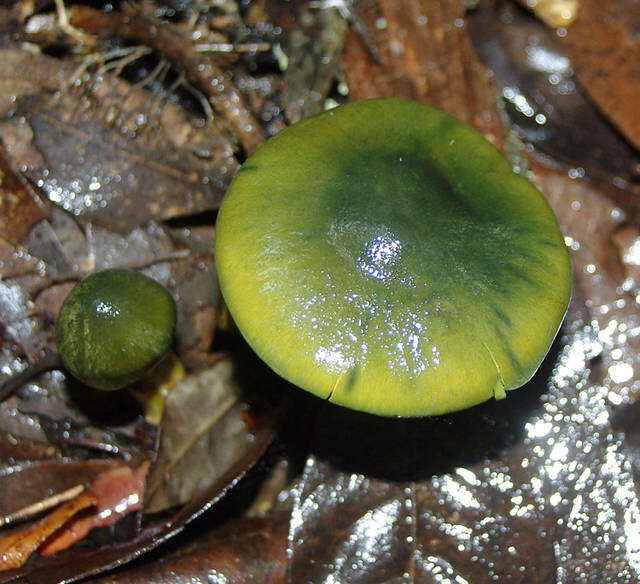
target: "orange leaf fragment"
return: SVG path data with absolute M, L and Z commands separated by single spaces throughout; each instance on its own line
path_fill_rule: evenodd
M 93 529 L 114 524 L 125 515 L 140 508 L 142 503 L 142 494 L 149 464 L 145 463 L 134 471 L 125 466 L 105 471 L 96 476 L 89 489 L 96 497 L 95 509 L 91 513 L 75 519 L 52 537 L 40 550 L 41 555 L 46 556 L 52 555 L 69 547 L 86 536 Z
M 0 571 L 19 568 L 24 564 L 32 553 L 49 537 L 58 530 L 80 511 L 94 505 L 97 500 L 95 496 L 88 492 L 84 492 L 61 506 L 39 522 L 21 531 L 11 534 L 0 540 Z

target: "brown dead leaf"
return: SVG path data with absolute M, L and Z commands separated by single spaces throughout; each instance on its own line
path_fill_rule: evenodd
M 5 461 L 9 460 L 14 464 L 23 461 L 33 461 L 55 459 L 60 457 L 61 453 L 59 449 L 51 445 L 22 438 L 19 439 L 8 432 L 0 430 L 0 460 Z M 0 507 L 4 507 L 4 497 L 2 502 Z M 0 491 L 4 490 L 0 486 Z
M 494 73 L 496 82 L 500 87 L 504 110 L 518 135 L 543 156 L 550 157 L 547 164 L 554 165 L 560 163 L 574 168 L 573 173 L 575 177 L 583 175 L 617 183 L 632 181 L 640 160 L 638 154 L 621 135 L 616 132 L 584 93 L 575 73 L 575 64 L 558 36 L 542 24 L 510 3 L 501 3 L 497 8 L 485 2 L 469 14 L 468 27 L 478 54 Z
M 30 555 L 40 547 L 45 540 L 60 528 L 79 512 L 90 507 L 95 504 L 96 498 L 88 492 L 84 492 L 74 499 L 66 503 L 54 511 L 43 520 L 25 530 L 14 533 L 0 540 L 0 571 L 11 570 L 21 567 L 26 562 Z
M 353 30 L 348 33 L 343 62 L 352 101 L 376 97 L 405 97 L 439 108 L 473 126 L 499 148 L 504 140 L 504 132 L 495 104 L 495 89 L 484 67 L 476 56 L 467 33 L 463 2 L 426 2 L 418 0 L 380 0 L 375 7 L 361 14 L 368 34 L 374 41 L 378 50 L 380 62 L 376 63 L 358 35 Z
M 4 516 L 9 515 L 20 509 L 33 505 L 50 496 L 67 490 L 79 484 L 88 486 L 98 476 L 111 470 L 122 466 L 122 462 L 115 460 L 94 460 L 83 461 L 53 460 L 28 460 L 18 463 L 9 464 L 5 462 L 0 469 L 0 515 Z M 44 443 L 41 448 L 45 447 Z
M 638 32 L 640 28 L 640 4 L 630 1 L 601 2 L 597 0 L 580 0 L 577 19 L 561 36 L 561 42 L 576 67 L 578 78 L 591 99 L 636 149 L 640 149 L 640 115 L 637 107 L 640 102 L 640 40 Z
M 14 109 L 19 98 L 46 92 L 53 92 L 64 83 L 67 78 L 66 73 L 63 69 L 54 66 L 49 68 L 42 67 L 42 61 L 37 57 L 33 53 L 15 48 L 4 48 L 2 54 L 0 73 L 0 117 L 5 117 Z

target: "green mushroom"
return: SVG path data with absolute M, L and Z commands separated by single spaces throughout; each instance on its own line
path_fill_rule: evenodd
M 122 388 L 137 380 L 162 359 L 169 349 L 173 339 L 176 321 L 176 309 L 174 301 L 166 289 L 150 278 L 134 271 L 122 269 L 111 269 L 91 275 L 78 284 L 67 296 L 58 315 L 55 328 L 58 351 L 65 367 L 76 377 L 86 384 L 98 389 L 113 390 Z
M 322 398 L 350 408 L 384 416 L 421 416 L 441 414 L 466 408 L 519 387 L 530 379 L 547 353 L 567 309 L 571 291 L 571 271 L 567 249 L 551 208 L 532 184 L 514 172 L 508 161 L 475 130 L 437 110 L 402 99 L 376 99 L 342 106 L 296 124 L 275 136 L 249 157 L 230 186 L 219 213 L 216 230 L 216 256 L 221 289 L 233 319 L 253 350 L 280 376 Z

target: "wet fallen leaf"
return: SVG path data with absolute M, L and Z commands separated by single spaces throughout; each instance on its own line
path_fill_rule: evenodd
M 125 541 L 90 549 L 71 549 L 47 558 L 37 557 L 32 559 L 27 566 L 17 570 L 8 571 L 0 577 L 0 584 L 21 580 L 33 584 L 56 584 L 72 582 L 119 567 L 158 547 L 181 532 L 185 526 L 209 510 L 229 493 L 241 480 L 250 468 L 258 461 L 274 438 L 274 431 L 270 423 L 263 419 L 254 427 L 250 450 L 202 493 L 195 497 L 168 518 L 162 517 L 144 522 L 139 534 Z M 284 549 L 284 542 L 276 542 L 276 549 Z
M 629 62 L 614 72 L 608 70 L 630 46 L 634 22 L 629 2 L 613 2 L 597 30 L 592 5 L 586 18 L 591 29 L 570 39 L 581 16 L 559 41 L 584 58 L 534 43 L 529 31 L 496 52 L 510 74 L 515 68 L 520 95 L 548 118 L 543 126 L 507 102 L 507 112 L 533 144 L 541 126 L 546 131 L 536 147 L 557 170 L 542 168 L 539 159 L 528 159 L 561 220 L 579 277 L 569 318 L 554 352 L 533 384 L 501 404 L 490 404 L 461 415 L 415 423 L 368 421 L 316 404 L 312 409 L 325 416 L 314 425 L 303 424 L 295 444 L 312 452 L 296 485 L 289 540 L 290 582 L 482 582 L 489 581 L 635 584 L 639 577 L 636 534 L 640 516 L 636 479 L 640 474 L 637 425 L 638 367 L 637 269 L 633 255 L 638 237 L 634 162 L 619 135 L 614 141 L 605 124 L 576 111 L 575 100 L 563 110 L 564 94 L 544 93 L 554 70 L 534 70 L 535 45 L 555 63 L 569 56 L 590 96 L 609 115 L 631 120 L 635 100 L 617 101 L 627 90 Z M 121 259 L 149 262 L 144 268 L 188 301 L 178 348 L 199 366 L 208 362 L 217 312 L 209 216 L 200 216 L 186 229 L 161 223 L 168 215 L 153 216 L 154 222 L 134 220 L 116 235 L 107 220 L 98 227 L 84 217 L 78 223 L 50 215 L 27 238 L 28 249 L 0 238 L 0 319 L 2 372 L 18 369 L 48 343 L 46 327 L 64 290 L 42 276 L 50 262 L 61 278 L 97 259 L 102 266 Z M 343 59 L 351 99 L 400 94 L 443 108 L 469 122 L 525 165 L 526 150 L 506 136 L 495 104 L 505 81 L 498 66 L 493 79 L 478 59 L 467 35 L 468 22 L 462 5 L 411 0 L 380 0 L 375 7 L 366 2 L 313 2 L 316 28 L 305 27 L 308 53 L 290 61 L 287 76 L 298 81 L 306 76 L 296 65 L 312 54 L 335 59 L 335 45 L 317 46 L 336 11 L 364 7 L 360 32 L 348 31 Z M 238 523 L 164 561 L 165 548 L 151 563 L 104 578 L 103 582 L 150 581 L 281 581 L 286 520 L 270 523 Z M 170 517 L 144 516 L 139 534 L 99 550 L 79 545 L 48 558 L 33 557 L 28 566 L 3 576 L 37 584 L 53 584 L 93 575 L 143 554 L 179 532 L 185 524 L 220 500 L 264 451 L 274 432 L 263 420 L 254 427 L 251 447 L 204 493 L 189 500 Z M 129 455 L 141 447 L 86 426 L 105 404 L 89 405 L 80 416 L 70 406 L 65 377 L 57 372 L 42 377 L 0 408 L 0 429 L 87 455 L 80 443 Z M 243 7 L 231 0 L 205 6 L 199 1 L 143 3 L 141 21 L 119 34 L 114 22 L 123 23 L 120 5 L 108 14 L 104 33 L 116 46 L 148 41 L 158 53 L 165 38 L 171 49 L 213 32 L 244 40 L 247 13 L 264 20 L 272 3 L 257 1 Z M 201 77 L 191 48 L 186 61 L 177 54 L 161 53 L 190 74 L 215 109 L 215 82 L 243 94 L 242 109 L 220 110 L 248 152 L 264 137 L 246 130 L 244 112 L 276 129 L 281 126 L 281 74 L 269 64 L 266 78 L 253 57 L 208 55 Z M 56 67 L 34 67 L 31 57 L 24 59 L 24 73 L 9 81 L 0 106 L 30 115 L 30 104 L 47 103 L 60 82 Z M 40 109 L 32 124 L 6 118 L 4 136 L 12 146 L 14 168 L 46 168 L 34 138 L 45 126 Z M 337 68 L 337 61 L 321 64 L 312 57 L 304 71 L 318 71 L 317 97 L 298 84 L 299 111 L 323 103 L 327 82 Z M 151 25 L 141 33 L 140 22 L 163 18 L 176 9 L 154 40 Z M 598 77 L 597 84 L 616 89 L 606 96 L 587 86 L 589 73 Z M 282 47 L 302 23 L 294 20 L 283 26 Z M 50 61 L 75 71 L 80 62 L 67 55 Z M 100 13 L 89 10 L 88 30 L 99 34 Z M 496 43 L 504 39 L 486 25 L 480 32 Z M 604 54 L 615 36 L 621 37 L 615 55 Z M 89 75 L 77 91 L 95 92 Z M 556 89 L 576 78 L 563 71 Z M 181 498 L 177 471 L 171 497 Z M 564 164 L 573 167 L 572 178 L 556 168 Z M 168 456 L 167 466 L 174 472 L 181 463 Z M 61 107 L 57 119 L 76 121 Z M 194 19 L 187 28 L 181 18 L 188 12 Z M 200 443 L 198 463 L 209 453 Z M 620 127 L 630 140 L 632 123 Z M 199 242 L 192 235 L 209 229 Z M 611 177 L 624 179 L 612 189 Z M 199 484 L 192 475 L 184 483 Z M 148 86 L 145 96 L 158 95 Z M 575 142 L 580 133 L 588 142 Z
M 511 5 L 502 5 L 497 9 L 484 3 L 469 15 L 469 30 L 479 55 L 495 74 L 500 89 L 505 110 L 519 136 L 543 155 L 549 156 L 553 161 L 574 167 L 573 176 L 577 178 L 584 175 L 597 176 L 624 186 L 624 181 L 633 181 L 640 159 L 637 153 L 621 135 L 613 131 L 609 123 L 584 94 L 584 89 L 575 74 L 575 63 L 558 36 L 537 21 L 528 17 Z
M 626 278 L 611 238 L 635 212 L 616 205 L 619 200 L 633 200 L 609 185 L 588 184 L 536 164 L 539 182 L 557 214 L 572 252 L 576 278 L 573 303 L 557 344 L 541 370 L 527 386 L 506 399 L 443 418 L 418 421 L 379 420 L 325 406 L 309 440 L 312 452 L 296 490 L 289 536 L 289 582 L 402 582 L 465 581 L 637 583 L 636 536 L 640 506 L 631 465 L 633 451 L 612 424 L 614 412 L 636 399 L 639 334 L 635 285 Z M 451 101 L 434 90 L 429 81 L 450 76 L 446 88 L 469 84 L 445 58 L 425 60 L 457 25 L 410 0 L 395 3 L 393 9 L 379 2 L 385 22 L 377 36 L 384 57 L 377 69 L 362 61 L 352 64 L 360 73 L 359 96 L 368 97 L 389 89 L 413 99 L 421 81 L 424 101 L 446 108 Z M 457 96 L 463 103 L 448 110 L 464 119 L 477 102 L 474 91 Z M 431 62 L 431 73 L 396 79 L 395 73 L 407 61 L 420 68 Z M 593 153 L 581 152 L 585 167 L 599 160 Z M 620 161 L 613 155 L 601 165 L 611 171 Z M 617 139 L 604 130 L 600 142 Z M 413 37 L 421 21 L 425 27 L 422 36 Z M 415 43 L 425 48 L 415 57 Z M 588 121 L 573 122 L 591 130 Z M 486 43 L 497 42 L 489 33 Z M 581 110 L 570 112 L 580 119 Z
M 67 490 L 79 484 L 88 486 L 97 476 L 114 468 L 122 467 L 122 462 L 113 460 L 90 460 L 86 461 L 50 460 L 31 460 L 12 464 L 5 462 L 0 469 L 0 515 L 8 515 L 21 508 L 26 507 L 57 493 Z

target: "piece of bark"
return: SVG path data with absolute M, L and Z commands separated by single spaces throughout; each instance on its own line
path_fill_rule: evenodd
M 473 126 L 498 148 L 502 146 L 505 135 L 496 107 L 496 91 L 486 70 L 475 54 L 466 30 L 464 5 L 456 2 L 431 2 L 427 0 L 380 0 L 375 7 L 362 13 L 363 22 L 376 44 L 379 55 L 379 64 L 375 61 L 357 34 L 352 31 L 348 34 L 344 52 L 344 66 L 351 99 L 358 100 L 376 97 L 406 97 L 438 108 Z

